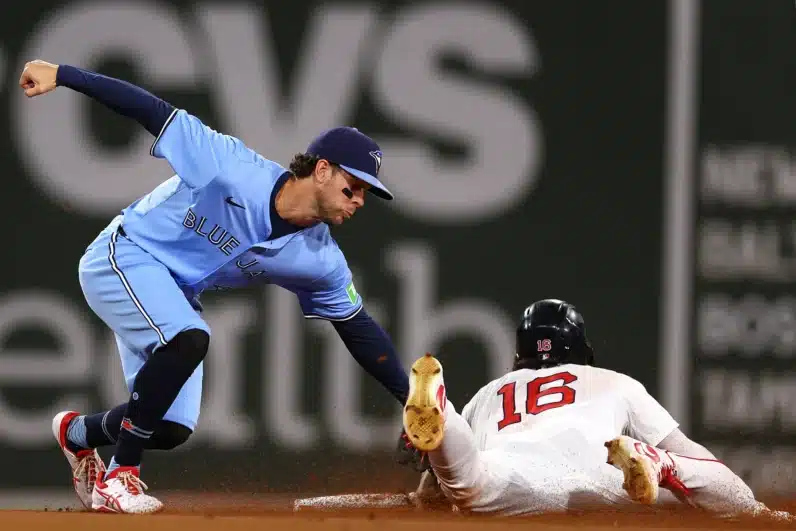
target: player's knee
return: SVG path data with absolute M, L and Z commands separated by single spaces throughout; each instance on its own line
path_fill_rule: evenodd
M 170 343 L 180 355 L 185 357 L 197 365 L 204 359 L 209 349 L 210 337 L 206 331 L 199 329 L 188 329 L 177 334 Z
M 190 428 L 175 422 L 163 420 L 155 431 L 150 439 L 150 449 L 171 450 L 185 443 L 189 439 L 193 432 Z

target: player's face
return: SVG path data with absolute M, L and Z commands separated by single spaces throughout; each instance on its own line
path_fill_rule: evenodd
M 358 179 L 339 167 L 330 166 L 331 176 L 322 184 L 319 199 L 320 215 L 324 221 L 338 225 L 354 215 L 357 209 L 363 207 L 365 193 L 370 185 Z M 346 190 L 350 192 L 346 195 Z

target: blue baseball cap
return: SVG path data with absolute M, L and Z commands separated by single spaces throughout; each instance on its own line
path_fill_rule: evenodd
M 326 160 L 337 165 L 355 177 L 371 185 L 370 192 L 383 199 L 391 200 L 395 197 L 378 178 L 378 173 L 381 167 L 382 159 L 382 151 L 375 141 L 355 128 L 342 126 L 326 130 L 313 140 L 307 148 L 306 153 Z

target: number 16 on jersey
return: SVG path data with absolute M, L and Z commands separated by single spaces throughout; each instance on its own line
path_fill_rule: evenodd
M 498 430 L 522 421 L 522 410 L 529 415 L 537 415 L 546 411 L 574 403 L 577 391 L 568 385 L 577 380 L 576 376 L 568 372 L 560 372 L 544 377 L 535 378 L 527 383 L 527 396 L 524 407 L 518 407 L 516 400 L 516 387 L 519 382 L 510 382 L 502 386 L 496 393 L 502 397 L 503 418 L 498 422 Z M 552 395 L 560 395 L 557 400 L 539 404 L 540 399 Z M 560 385 L 554 385 L 541 390 L 543 385 L 561 382 Z

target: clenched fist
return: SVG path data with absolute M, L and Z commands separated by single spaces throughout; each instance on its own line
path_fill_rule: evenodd
M 24 90 L 26 96 L 32 97 L 50 92 L 56 88 L 56 78 L 58 65 L 49 63 L 41 60 L 35 60 L 30 62 L 26 63 L 20 78 L 19 84 Z

